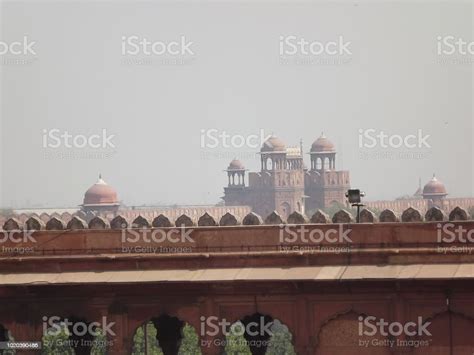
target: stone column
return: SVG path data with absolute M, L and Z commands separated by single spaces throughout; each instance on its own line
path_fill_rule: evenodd
M 116 334 L 107 334 L 107 354 L 128 355 L 131 353 L 133 344 L 133 330 L 128 330 L 128 311 L 125 305 L 119 302 L 113 302 L 109 307 L 107 311 L 107 320 L 114 323 L 111 329 Z
M 34 307 L 33 308 L 30 304 L 22 303 L 14 306 L 7 312 L 13 321 L 11 324 L 2 324 L 10 331 L 11 335 L 15 341 L 28 342 L 42 342 L 42 328 L 41 317 Z M 16 354 L 38 354 L 38 350 L 17 350 Z
M 15 324 L 15 328 L 10 330 L 15 341 L 28 342 L 41 342 L 42 336 L 41 326 L 37 327 L 34 322 L 28 321 L 22 319 L 17 323 Z M 37 350 L 17 350 L 15 354 L 22 354 L 20 355 L 26 354 L 30 355 L 36 354 L 36 355 L 40 352 Z
M 205 333 L 206 329 L 204 326 L 204 329 L 195 329 L 198 333 L 199 337 L 199 342 L 201 349 L 202 355 L 220 355 L 222 351 L 222 348 L 218 347 L 215 342 L 216 337 L 213 337 Z M 205 318 L 212 316 L 219 316 L 217 313 L 217 309 L 212 299 L 211 298 L 207 298 L 202 301 L 200 306 L 200 310 L 201 318 L 201 322 L 205 322 Z M 201 334 L 202 331 L 205 334 Z
M 293 341 L 294 347 L 296 354 L 301 355 L 309 355 L 314 353 L 314 349 L 312 349 L 311 344 L 311 339 L 312 329 L 309 329 L 308 325 L 313 323 L 310 320 L 311 313 L 308 307 L 307 302 L 305 298 L 300 296 L 296 301 L 297 317 L 297 322 L 296 327 L 293 331 L 294 340 Z

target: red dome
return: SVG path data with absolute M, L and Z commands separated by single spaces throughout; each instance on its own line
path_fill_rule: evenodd
M 447 195 L 447 192 L 444 184 L 440 181 L 434 176 L 433 177 L 424 187 L 423 190 L 423 195 Z
M 333 143 L 322 134 L 319 138 L 314 141 L 311 147 L 311 152 L 335 152 L 335 147 Z
M 271 136 L 266 140 L 262 146 L 261 151 L 262 152 L 286 152 L 286 146 L 284 142 L 282 140 L 275 136 Z
M 87 190 L 84 196 L 84 200 L 83 205 L 99 205 L 103 204 L 107 205 L 114 204 L 118 204 L 117 194 L 114 188 L 110 186 L 99 176 L 99 180 L 92 186 Z

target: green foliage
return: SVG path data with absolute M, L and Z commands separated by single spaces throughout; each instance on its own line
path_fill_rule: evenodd
M 151 321 L 146 324 L 146 345 L 145 342 L 145 330 L 144 325 L 138 328 L 133 339 L 133 348 L 132 355 L 142 355 L 146 354 L 151 355 L 164 355 L 160 347 L 156 338 L 157 331 L 155 327 Z M 145 352 L 145 347 L 147 347 L 147 352 Z
M 132 355 L 163 355 L 163 353 L 156 338 L 157 330 L 152 322 L 148 322 L 146 326 L 147 352 L 145 352 L 145 334 L 143 326 L 139 327 L 136 332 L 133 339 L 134 343 L 133 348 Z M 201 355 L 201 352 L 199 344 L 199 338 L 193 327 L 186 323 L 183 329 L 183 338 L 179 350 L 179 355 Z
M 47 330 L 45 335 L 43 335 L 42 342 L 43 343 L 41 353 L 43 355 L 74 355 L 74 352 L 69 342 L 69 332 L 66 326 L 62 323 L 61 329 L 57 335 L 56 332 L 51 332 L 51 328 Z
M 62 323 L 60 332 L 57 334 L 49 329 L 43 337 L 42 340 L 43 345 L 41 352 L 42 355 L 75 355 L 75 352 L 72 347 L 69 339 L 70 333 L 66 326 Z M 106 355 L 107 351 L 106 347 L 107 343 L 107 337 L 99 327 L 96 331 L 95 337 L 92 343 L 91 355 Z
M 243 335 L 243 331 L 244 325 L 240 321 L 233 324 L 230 328 L 229 333 L 226 338 L 224 353 L 224 355 L 252 355 L 246 341 Z
M 91 351 L 91 355 L 106 355 L 107 353 L 107 337 L 103 330 L 99 328 L 97 331 Z
M 270 340 L 270 343 L 267 349 L 266 355 L 296 355 L 292 343 L 292 336 L 287 327 L 276 320 L 273 325 L 271 329 L 273 334 Z
M 201 352 L 199 344 L 199 338 L 194 328 L 187 323 L 183 328 L 183 338 L 181 342 L 181 346 L 180 346 L 178 355 L 201 355 Z
M 268 355 L 296 355 L 292 343 L 292 336 L 287 327 L 282 324 L 277 320 L 275 320 L 271 328 L 272 336 L 269 341 L 266 353 Z M 226 344 L 224 352 L 224 355 L 252 355 L 243 334 L 243 324 L 240 322 L 236 322 L 230 329 L 229 333 L 226 338 Z
M 287 327 L 282 324 L 278 321 L 275 321 L 271 329 L 273 334 L 269 341 L 266 355 L 296 355 L 292 345 L 292 336 Z M 133 339 L 134 343 L 132 355 L 164 355 L 156 338 L 157 332 L 152 322 L 146 323 L 147 349 L 145 353 L 145 337 L 144 326 L 139 327 L 136 332 Z M 43 348 L 41 352 L 42 355 L 76 355 L 70 344 L 69 339 L 70 334 L 66 326 L 62 325 L 60 332 L 57 334 L 51 334 L 47 332 L 43 337 Z M 224 355 L 252 355 L 243 334 L 243 324 L 237 321 L 230 329 L 225 342 Z M 194 328 L 187 323 L 183 328 L 183 337 L 179 351 L 179 355 L 201 355 L 201 351 L 199 343 L 199 337 Z M 106 335 L 98 328 L 91 351 L 91 355 L 107 355 L 107 340 Z M 4 355 L 12 355 L 16 353 L 12 351 L 10 352 L 3 352 Z

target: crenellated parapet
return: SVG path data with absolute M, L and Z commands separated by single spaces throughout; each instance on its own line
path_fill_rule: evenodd
M 37 216 L 33 216 L 22 222 L 19 218 L 12 217 L 3 222 L 2 229 L 6 231 L 23 230 L 56 230 L 107 229 L 144 228 L 201 227 L 264 225 L 299 224 L 328 224 L 333 223 L 338 224 L 342 223 L 346 224 L 355 223 L 355 211 L 342 209 L 330 216 L 319 210 L 309 217 L 298 212 L 291 213 L 285 221 L 279 213 L 274 211 L 264 218 L 253 212 L 248 213 L 241 219 L 229 212 L 218 218 L 207 212 L 198 217 L 188 215 L 184 213 L 174 219 L 162 213 L 151 220 L 146 216 L 138 215 L 133 220 L 121 215 L 110 218 L 96 216 L 88 221 L 76 215 L 68 220 L 64 220 L 59 216 L 53 216 L 46 222 Z M 423 222 L 460 221 L 473 220 L 465 209 L 458 207 L 453 208 L 448 215 L 438 207 L 432 207 L 423 214 L 414 207 L 409 207 L 399 215 L 393 211 L 388 209 L 384 210 L 378 215 L 369 209 L 365 208 L 360 213 L 360 223 L 400 223 Z
M 388 209 L 394 211 L 396 214 L 401 216 L 404 211 L 410 207 L 412 207 L 421 213 L 424 214 L 433 207 L 438 207 L 444 214 L 448 215 L 451 211 L 457 207 L 468 209 L 474 206 L 474 198 L 470 197 L 464 198 L 445 198 L 435 201 L 430 199 L 416 198 L 407 198 L 394 200 L 376 201 L 364 201 L 364 203 L 368 209 L 377 210 L 383 210 Z
M 28 220 L 32 224 L 29 229 L 47 229 L 46 224 L 53 219 L 54 229 L 65 229 L 68 223 L 75 217 L 79 218 L 84 221 L 88 225 L 94 220 L 92 224 L 100 229 L 102 223 L 96 218 L 98 217 L 109 224 L 117 217 L 124 218 L 115 227 L 109 226 L 105 228 L 117 229 L 117 227 L 124 223 L 130 224 L 138 218 L 144 218 L 151 225 L 155 227 L 160 227 L 172 226 L 161 220 L 163 217 L 174 222 L 182 215 L 186 215 L 197 222 L 199 218 L 207 213 L 217 221 L 228 213 L 234 215 L 238 220 L 242 220 L 247 214 L 251 212 L 251 207 L 245 206 L 188 206 L 168 208 L 155 207 L 126 209 L 120 209 L 116 212 L 104 211 L 94 211 L 70 210 L 65 212 L 60 210 L 50 212 L 36 213 L 21 213 L 10 216 L 0 215 L 0 228 L 10 219 L 14 219 L 19 225 L 26 225 Z M 57 221 L 61 221 L 65 224 L 64 228 L 58 225 Z M 156 225 L 153 225 L 154 221 Z

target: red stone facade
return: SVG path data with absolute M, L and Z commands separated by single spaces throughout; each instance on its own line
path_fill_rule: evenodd
M 448 193 L 443 183 L 434 176 L 431 180 L 427 182 L 423 188 L 419 187 L 416 193 L 410 198 L 406 198 L 394 200 L 376 201 L 372 201 L 364 202 L 368 209 L 381 211 L 386 209 L 390 209 L 396 213 L 400 214 L 405 210 L 410 207 L 414 208 L 424 213 L 433 207 L 437 207 L 447 213 L 452 210 L 457 206 L 462 208 L 468 210 L 474 207 L 474 198 L 470 197 L 462 198 L 447 198 Z
M 19 341 L 41 340 L 44 316 L 74 317 L 89 321 L 100 321 L 102 316 L 114 323 L 114 335 L 110 337 L 109 354 L 130 354 L 135 330 L 151 318 L 167 315 L 186 322 L 199 331 L 203 317 L 215 317 L 233 322 L 257 314 L 280 320 L 291 332 L 294 349 L 298 355 L 369 354 L 473 354 L 474 339 L 471 335 L 474 325 L 474 254 L 465 249 L 473 244 L 460 240 L 440 242 L 440 231 L 447 222 L 468 232 L 474 230 L 474 221 L 456 220 L 466 215 L 452 211 L 452 221 L 397 223 L 354 224 L 242 225 L 209 226 L 208 216 L 199 217 L 200 226 L 186 228 L 193 240 L 180 242 L 127 239 L 139 230 L 110 230 L 107 224 L 96 224 L 102 229 L 89 229 L 81 223 L 72 223 L 69 230 L 44 230 L 41 226 L 30 235 L 35 239 L 19 243 L 3 242 L 0 260 L 0 325 Z M 370 317 L 393 324 L 422 321 L 429 333 L 388 335 L 380 331 L 368 335 L 360 321 Z M 219 355 L 223 349 L 200 342 L 202 354 Z M 22 227 L 12 220 L 3 225 L 6 232 L 18 231 Z M 334 237 L 316 241 L 304 239 L 302 235 L 324 235 Z M 172 228 L 140 229 L 146 234 L 158 230 L 170 232 L 180 230 Z M 10 247 L 25 248 L 23 252 L 7 252 Z M 166 248 L 160 252 L 149 252 L 149 247 Z M 252 347 L 252 354 L 265 354 L 263 350 Z M 304 231 L 296 241 L 292 237 L 296 231 Z M 213 340 L 211 335 L 202 335 L 199 340 Z M 164 355 L 176 355 L 171 348 Z M 88 354 L 86 348 L 77 354 Z
M 261 215 L 267 215 L 275 211 L 285 219 L 294 211 L 302 213 L 312 213 L 318 209 L 326 208 L 335 203 L 345 205 L 346 203 L 345 193 L 350 186 L 349 171 L 337 171 L 335 162 L 336 154 L 334 146 L 323 134 L 313 144 L 310 151 L 311 161 L 310 169 L 305 167 L 303 159 L 303 147 L 287 147 L 281 140 L 274 136 L 270 137 L 264 144 L 260 152 L 261 160 L 261 172 L 249 172 L 248 186 L 245 185 L 245 169 L 241 161 L 233 160 L 227 169 L 229 184 L 224 189 L 225 194 L 223 198 L 227 206 L 246 205 L 251 206 L 253 211 Z

